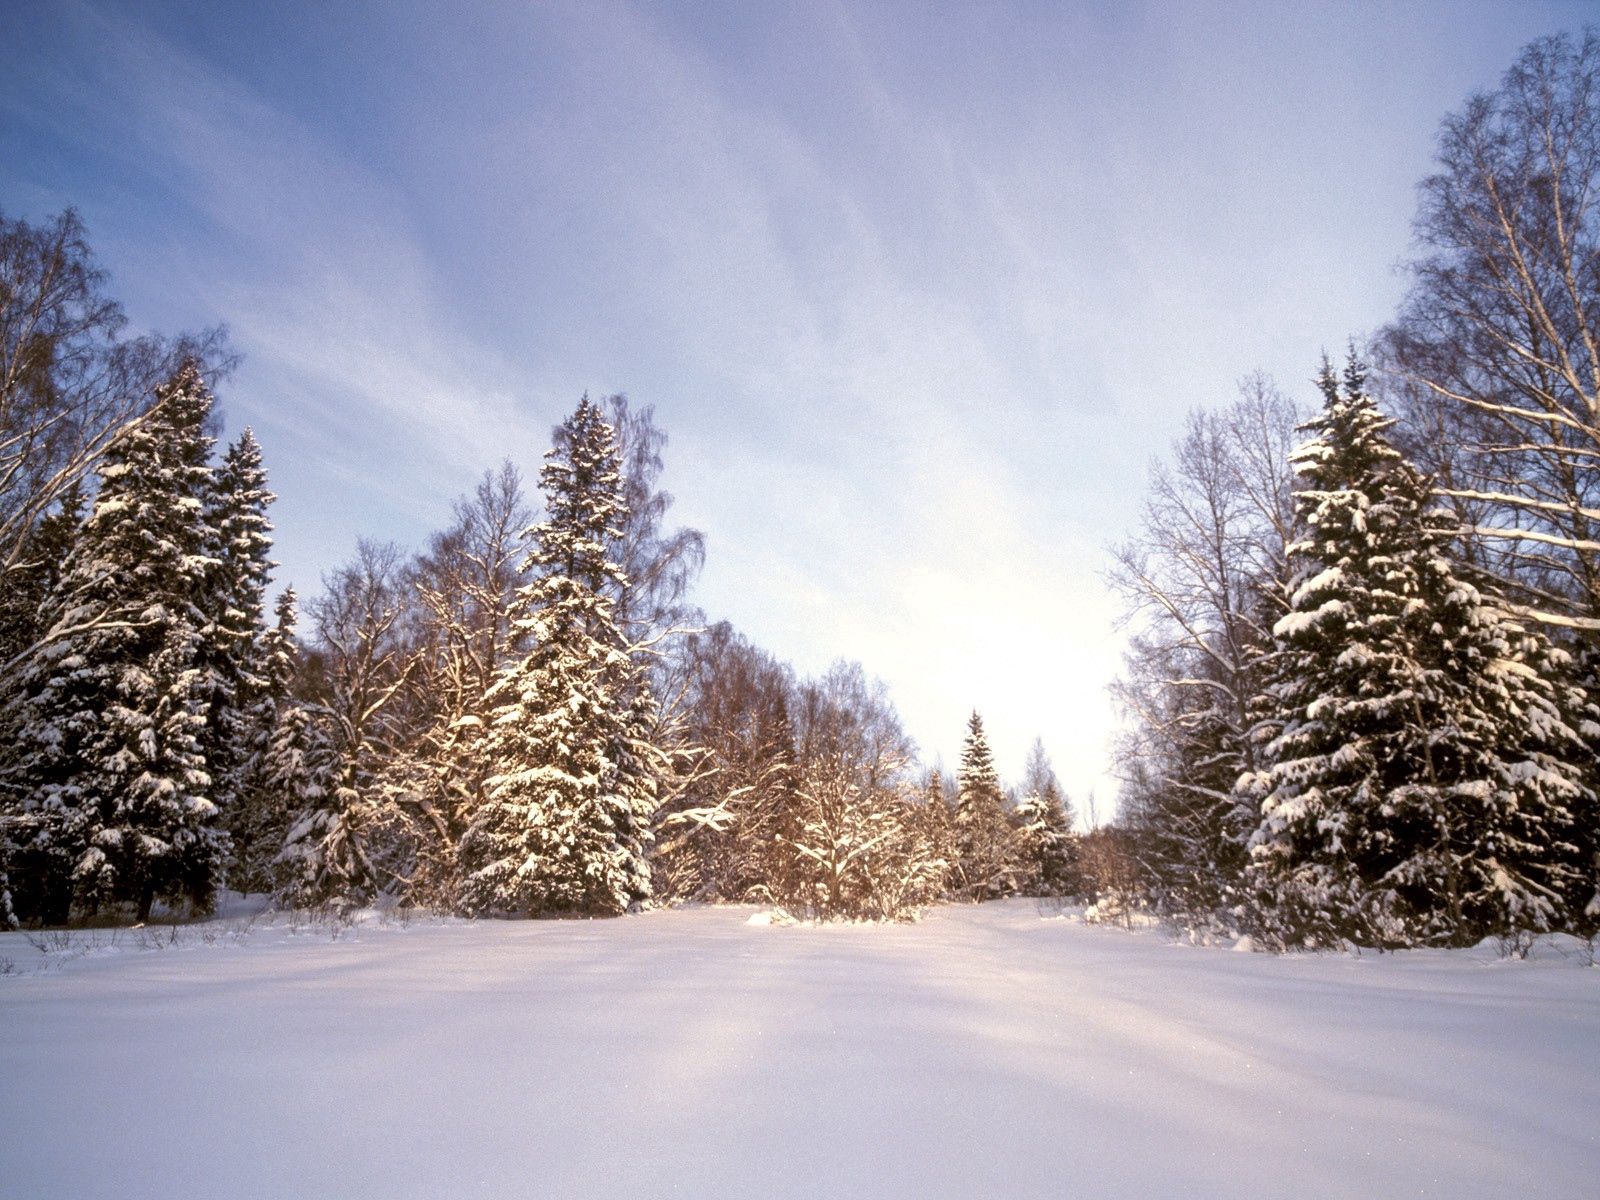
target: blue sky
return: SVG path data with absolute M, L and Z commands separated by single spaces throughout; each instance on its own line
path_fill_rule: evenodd
M 1239 377 L 1262 367 L 1301 397 L 1321 352 L 1382 323 L 1400 294 L 1414 198 L 1440 117 L 1497 77 L 1531 36 L 1580 26 L 1589 4 L 679 4 L 45 4 L 14 0 L 0 8 L 0 208 L 33 218 L 76 204 L 136 324 L 170 330 L 225 320 L 246 360 L 222 395 L 229 430 L 254 425 L 277 487 L 280 577 L 306 592 L 365 535 L 418 545 L 480 471 L 508 456 L 534 474 L 550 428 L 583 394 L 625 391 L 666 425 L 676 514 L 709 538 L 699 601 L 805 671 L 851 656 L 887 680 L 927 759 L 955 760 L 966 711 L 984 711 L 1002 768 L 1015 775 L 1031 738 L 1041 734 L 1070 790 L 1105 792 L 1116 610 L 1101 581 L 1106 548 L 1132 527 L 1149 461 L 1175 437 L 1187 408 L 1229 400 Z

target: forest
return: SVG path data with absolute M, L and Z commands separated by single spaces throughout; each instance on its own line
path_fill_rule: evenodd
M 706 540 L 672 520 L 666 418 L 622 395 L 576 399 L 529 482 L 509 459 L 487 470 L 422 548 L 366 540 L 307 597 L 273 583 L 270 465 L 250 429 L 220 446 L 218 407 L 236 359 L 224 330 L 134 335 L 75 211 L 36 222 L 0 215 L 0 928 L 119 923 L 207 913 L 222 890 L 271 894 L 282 908 L 345 913 L 377 902 L 468 917 L 615 916 L 683 902 L 760 902 L 812 920 L 905 920 L 931 905 L 1030 895 L 1082 902 L 1095 921 L 1151 917 L 1200 936 L 1247 936 L 1262 949 L 1464 946 L 1495 937 L 1514 952 L 1551 931 L 1594 939 L 1600 919 L 1600 34 L 1534 41 L 1497 85 L 1445 117 L 1419 198 L 1406 300 L 1378 332 L 1328 331 L 1336 355 L 1306 346 L 1309 405 L 1260 372 L 1246 375 L 1236 398 L 1196 409 L 1153 474 L 1136 533 L 1108 551 L 1106 574 L 1125 611 L 1116 817 L 1086 827 L 1037 742 L 1018 781 L 1001 780 L 977 711 L 952 778 L 920 761 L 884 686 L 853 661 L 807 678 L 693 602 Z

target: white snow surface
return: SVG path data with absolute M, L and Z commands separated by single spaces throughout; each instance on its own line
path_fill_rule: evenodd
M 17 971 L 0 977 L 0 1195 L 22 1199 L 485 1197 L 1595 1197 L 1600 1183 L 1600 971 L 1552 950 L 1525 962 L 1498 961 L 1490 946 L 1467 952 L 1275 957 L 1181 944 L 1158 932 L 1095 927 L 1015 901 L 941 908 L 909 926 L 756 925 L 750 908 L 687 908 L 604 922 L 370 922 L 338 936 L 265 924 L 189 948 L 104 950 L 55 962 L 14 933 L 0 938 Z

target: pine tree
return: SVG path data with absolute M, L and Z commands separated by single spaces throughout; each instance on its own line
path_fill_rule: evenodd
M 527 654 L 510 665 L 490 692 L 491 719 L 483 744 L 487 767 L 484 800 L 461 843 L 463 905 L 470 911 L 617 914 L 646 902 L 652 893 L 646 853 L 656 792 L 654 752 L 647 739 L 654 701 L 615 619 L 611 591 L 623 578 L 608 554 L 625 515 L 614 434 L 587 396 L 561 429 L 541 473 L 547 519 L 529 530 L 531 581 L 518 590 L 514 623 Z
M 1295 493 L 1301 537 L 1289 550 L 1295 573 L 1290 612 L 1275 627 L 1277 675 L 1264 705 L 1277 732 L 1263 750 L 1263 769 L 1241 779 L 1240 794 L 1259 804 L 1261 820 L 1250 850 L 1262 932 L 1280 942 L 1322 944 L 1344 938 L 1381 946 L 1472 942 L 1487 934 L 1551 927 L 1561 922 L 1570 869 L 1564 858 L 1574 806 L 1587 795 L 1574 762 L 1584 747 L 1563 716 L 1557 689 L 1539 669 L 1551 649 L 1459 577 L 1447 551 L 1449 526 L 1431 509 L 1428 483 L 1388 442 L 1386 420 L 1365 392 L 1363 367 L 1353 358 L 1340 381 L 1326 364 L 1320 382 L 1326 405 L 1294 457 L 1304 485 Z
M 1003 808 L 1003 795 L 979 714 L 975 710 L 970 718 L 958 774 L 958 797 L 955 820 L 960 876 L 970 899 L 979 900 L 1007 894 L 1013 883 L 1015 855 L 1012 832 Z
M 202 906 L 210 902 L 226 840 L 216 824 L 203 748 L 205 698 L 199 652 L 205 618 L 193 599 L 202 592 L 213 538 L 204 521 L 203 499 L 210 489 L 209 440 L 204 431 L 213 401 L 196 367 L 188 363 L 162 388 L 148 417 L 124 432 L 105 457 L 94 507 L 77 538 L 49 606 L 54 623 L 24 680 L 25 702 L 21 740 L 30 789 L 23 808 L 38 829 L 31 846 L 44 867 L 43 913 L 60 920 L 70 897 L 91 908 L 112 901 L 132 900 L 144 920 L 156 895 L 180 896 Z

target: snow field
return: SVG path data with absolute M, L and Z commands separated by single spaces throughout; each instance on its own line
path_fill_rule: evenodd
M 23 1198 L 446 1197 L 978 1197 L 1445 1196 L 1594 1197 L 1600 1163 L 1600 971 L 1552 953 L 1534 962 L 1496 962 L 1491 951 L 1287 957 L 1233 953 L 1043 915 L 1032 901 L 941 908 L 911 926 L 757 926 L 749 908 L 688 908 L 605 922 L 429 922 L 328 935 L 269 926 L 192 949 L 90 955 L 0 983 L 0 1195 Z M 40 955 L 18 935 L 0 935 L 0 955 L 31 971 Z

